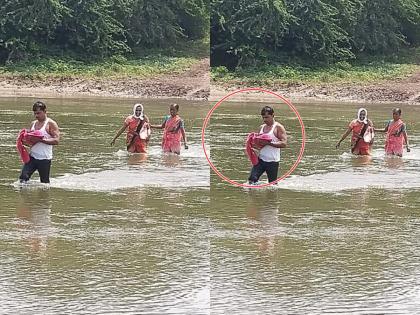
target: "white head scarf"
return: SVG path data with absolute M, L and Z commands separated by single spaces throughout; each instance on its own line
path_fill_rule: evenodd
M 141 120 L 145 119 L 144 118 L 144 109 L 142 104 L 138 103 L 136 103 L 135 105 L 134 103 L 133 110 L 133 117 L 138 118 Z M 136 111 L 137 107 L 140 107 L 141 109 L 141 114 L 138 116 L 136 116 Z
M 357 115 L 357 121 L 362 122 L 366 124 L 368 123 L 368 119 L 367 110 L 364 108 L 359 108 Z M 360 114 L 363 110 L 365 112 L 365 116 L 364 120 L 361 120 L 360 118 Z

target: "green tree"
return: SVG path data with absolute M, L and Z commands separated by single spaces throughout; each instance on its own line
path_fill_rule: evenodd
M 40 51 L 45 46 L 49 45 L 55 38 L 55 29 L 61 22 L 63 18 L 70 10 L 58 0 L 40 0 L 36 1 L 26 0 L 0 0 L 0 61 L 12 61 Z
M 226 1 L 222 0 L 213 0 L 211 7 L 211 51 L 214 65 L 223 64 L 223 59 L 227 59 L 234 60 L 235 66 L 248 65 L 253 65 L 258 60 L 262 60 L 267 58 L 267 52 L 277 50 L 281 47 L 290 22 L 294 18 L 287 11 L 282 0 L 261 0 L 257 1 L 249 0 L 230 0 Z
M 114 18 L 113 13 L 112 1 L 103 0 L 66 0 L 64 1 L 69 10 L 69 14 L 64 16 L 61 24 L 57 29 L 57 43 L 62 47 L 80 52 L 85 54 L 98 56 L 101 57 L 111 55 L 112 53 L 129 51 L 129 47 L 126 44 L 124 29 L 122 24 Z
M 291 14 L 296 17 L 290 25 L 288 35 L 284 40 L 284 48 L 290 55 L 313 61 L 326 62 L 347 59 L 353 57 L 349 40 L 349 34 L 339 24 L 339 10 L 324 0 L 314 0 L 310 1 L 302 0 L 286 0 L 287 7 Z

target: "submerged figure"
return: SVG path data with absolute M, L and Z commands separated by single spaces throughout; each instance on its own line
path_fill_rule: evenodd
M 126 143 L 127 147 L 127 151 L 131 153 L 147 153 L 147 147 L 150 137 L 151 131 L 148 117 L 144 113 L 144 109 L 142 104 L 135 104 L 133 107 L 133 114 L 126 117 L 122 127 L 118 131 L 111 142 L 112 147 L 115 143 L 116 139 L 127 129 Z
M 252 141 L 259 148 L 258 159 L 252 168 L 248 180 L 250 185 L 258 182 L 261 175 L 265 172 L 267 175 L 269 183 L 274 182 L 277 178 L 280 159 L 280 152 L 281 148 L 285 148 L 287 145 L 287 137 L 285 127 L 274 120 L 274 112 L 273 108 L 269 106 L 265 106 L 261 111 L 261 115 L 264 123 L 261 127 L 257 137 L 258 141 Z M 250 155 L 250 159 L 253 160 L 253 159 Z
M 179 105 L 175 104 L 170 104 L 170 115 L 165 116 L 162 125 L 151 125 L 152 128 L 163 129 L 162 146 L 162 151 L 166 153 L 170 153 L 180 154 L 181 150 L 181 141 L 185 142 L 184 143 L 184 148 L 188 149 L 187 141 L 184 126 L 184 122 L 178 114 L 179 109 Z
M 32 124 L 26 137 L 23 137 L 22 130 L 19 136 L 23 142 L 26 138 L 25 144 L 31 145 L 29 155 L 29 157 L 24 148 L 19 145 L 22 159 L 25 163 L 23 166 L 19 179 L 21 183 L 27 182 L 31 177 L 33 173 L 37 170 L 39 174 L 41 183 L 50 183 L 50 171 L 53 154 L 53 145 L 58 145 L 60 137 L 59 127 L 55 121 L 48 117 L 45 103 L 38 101 L 33 104 L 32 110 L 36 119 Z
M 342 141 L 352 132 L 351 145 L 351 152 L 356 155 L 371 155 L 371 150 L 373 142 L 374 132 L 373 125 L 372 121 L 368 119 L 367 112 L 366 108 L 360 108 L 357 114 L 357 118 L 351 121 L 346 132 L 342 136 L 336 145 L 336 148 L 339 148 Z
M 395 107 L 392 111 L 393 119 L 388 121 L 387 125 L 382 129 L 375 129 L 375 131 L 380 132 L 386 132 L 385 149 L 385 153 L 388 155 L 394 155 L 402 157 L 403 153 L 403 147 L 405 143 L 407 152 L 411 152 L 410 151 L 408 140 L 408 137 L 405 123 L 401 119 L 401 109 Z

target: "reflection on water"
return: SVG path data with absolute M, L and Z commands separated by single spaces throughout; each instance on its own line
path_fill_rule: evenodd
M 16 226 L 21 230 L 23 235 L 25 235 L 25 240 L 29 246 L 31 252 L 40 254 L 45 253 L 48 243 L 48 238 L 51 229 L 50 224 L 50 219 L 51 203 L 48 189 L 38 189 L 34 190 L 22 189 L 19 194 L 20 202 L 17 211 L 17 217 Z
M 351 158 L 352 166 L 353 167 L 362 167 L 373 164 L 373 157 L 368 155 L 363 155 L 361 156 L 356 156 Z
M 140 165 L 147 160 L 147 154 L 143 153 L 136 153 L 134 154 L 130 154 L 127 162 L 129 166 L 130 165 Z
M 217 314 L 233 313 L 242 314 L 340 314 L 411 314 L 419 311 L 420 253 L 417 240 L 420 235 L 418 228 L 419 220 L 417 210 L 420 202 L 414 202 L 416 193 L 391 193 L 381 190 L 359 190 L 345 195 L 334 195 L 282 190 L 259 190 L 238 194 L 235 188 L 212 188 L 211 212 L 212 230 L 211 235 L 212 289 L 211 293 L 212 313 Z M 226 203 L 226 199 L 237 206 L 231 207 Z
M 386 156 L 384 160 L 385 162 L 385 166 L 389 169 L 399 169 L 403 167 L 404 165 L 404 159 L 396 156 Z
M 277 197 L 277 193 L 273 190 L 268 189 L 261 192 L 251 191 L 247 194 L 247 217 L 249 221 L 249 227 L 252 228 L 258 229 L 258 235 L 255 236 L 255 240 L 260 253 L 266 255 L 274 256 L 276 248 L 275 245 L 275 237 L 280 232 L 279 223 L 279 205 L 274 201 Z
M 176 167 L 180 165 L 181 161 L 180 157 L 178 154 L 168 153 L 166 154 L 162 154 L 162 165 L 164 165 L 166 167 Z M 208 180 L 208 184 L 209 182 L 209 177 L 206 176 Z

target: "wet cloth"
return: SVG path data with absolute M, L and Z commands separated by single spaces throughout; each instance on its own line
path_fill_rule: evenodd
M 162 142 L 162 147 L 163 151 L 167 153 L 170 152 L 180 154 L 181 149 L 182 131 L 183 127 L 184 129 L 184 124 L 181 118 L 177 114 L 174 118 L 170 115 L 166 115 L 164 122 L 165 126 L 164 128 Z
M 30 160 L 30 156 L 27 150 L 24 146 L 24 145 L 31 146 L 34 144 L 34 138 L 38 138 L 42 139 L 44 136 L 42 132 L 43 131 L 37 130 L 30 131 L 26 129 L 22 129 L 19 133 L 16 142 L 16 147 L 19 154 L 22 162 L 27 164 Z
M 363 136 L 363 141 L 367 143 L 371 144 L 373 143 L 374 135 L 374 131 L 373 127 L 369 126 L 368 126 Z
M 404 122 L 400 119 L 396 121 L 392 120 L 388 122 L 387 129 L 385 145 L 385 150 L 386 154 L 390 154 L 402 156 L 403 152 L 404 138 L 403 134 L 405 130 L 405 126 Z
M 257 165 L 258 163 L 258 156 L 257 151 L 256 153 L 254 149 L 259 150 L 265 145 L 267 141 L 271 141 L 272 140 L 270 136 L 271 135 L 265 134 L 251 133 L 247 135 L 246 146 L 246 153 L 252 164 L 253 165 Z
M 128 126 L 126 139 L 127 151 L 133 153 L 147 153 L 147 139 L 150 134 L 150 126 L 145 120 L 140 118 L 137 118 L 133 115 L 131 115 L 126 118 L 124 123 Z M 140 123 L 141 125 L 140 131 L 138 134 L 137 130 Z

